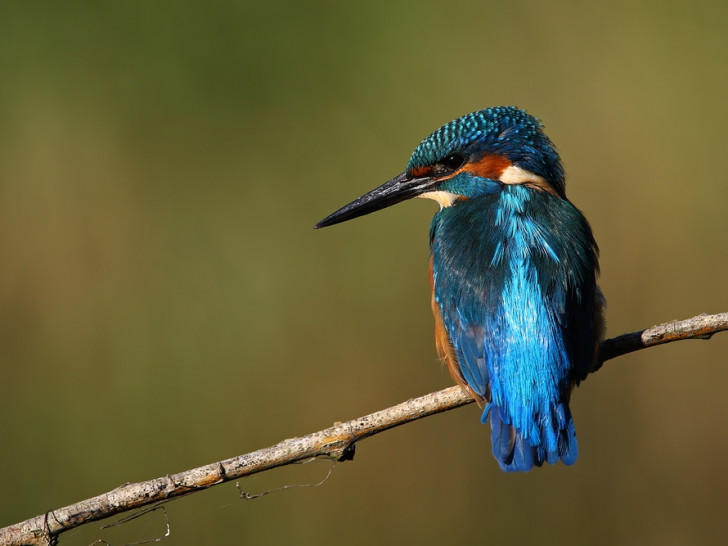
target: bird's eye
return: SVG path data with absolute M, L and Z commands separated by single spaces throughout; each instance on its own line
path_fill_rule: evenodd
M 443 158 L 439 163 L 441 165 L 453 171 L 459 169 L 465 162 L 465 157 L 458 153 L 451 153 Z

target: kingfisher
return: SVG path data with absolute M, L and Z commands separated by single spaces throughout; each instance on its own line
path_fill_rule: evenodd
M 454 380 L 483 407 L 481 423 L 490 421 L 492 452 L 503 471 L 523 471 L 560 461 L 569 466 L 577 460 L 577 440 L 569 402 L 572 389 L 598 367 L 598 348 L 604 329 L 603 314 L 604 301 L 598 286 L 598 248 L 586 217 L 566 198 L 564 169 L 558 152 L 538 119 L 513 106 L 499 106 L 473 112 L 444 125 L 424 139 L 413 152 L 404 172 L 322 219 L 314 228 L 321 228 L 365 215 L 414 197 L 432 199 L 440 205 L 430 225 L 430 279 L 437 351 Z

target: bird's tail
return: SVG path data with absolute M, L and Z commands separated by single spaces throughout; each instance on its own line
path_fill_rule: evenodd
M 553 464 L 560 460 L 568 466 L 577 460 L 578 450 L 574 425 L 570 410 L 566 403 L 560 403 L 549 414 L 534 415 L 527 432 L 513 425 L 510 418 L 502 408 L 489 404 L 485 408 L 481 419 L 484 424 L 490 415 L 492 451 L 502 470 L 509 472 L 527 471 L 536 466 L 540 467 L 545 462 Z

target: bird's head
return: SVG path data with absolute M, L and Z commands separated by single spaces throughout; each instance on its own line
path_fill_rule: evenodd
M 316 224 L 316 228 L 332 225 L 376 211 L 413 197 L 431 198 L 443 207 L 452 206 L 461 200 L 476 198 L 483 195 L 500 191 L 504 185 L 513 184 L 528 186 L 537 191 L 544 191 L 565 198 L 564 173 L 557 150 L 545 134 L 539 121 L 516 107 L 505 106 L 490 108 L 471 113 L 446 124 L 423 140 L 413 153 L 404 172 L 333 213 Z

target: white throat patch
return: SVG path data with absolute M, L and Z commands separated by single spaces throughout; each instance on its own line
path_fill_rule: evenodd
M 439 204 L 441 209 L 443 208 L 452 206 L 454 202 L 464 197 L 447 191 L 439 190 L 428 192 L 419 195 L 416 197 L 430 199 L 435 201 Z

